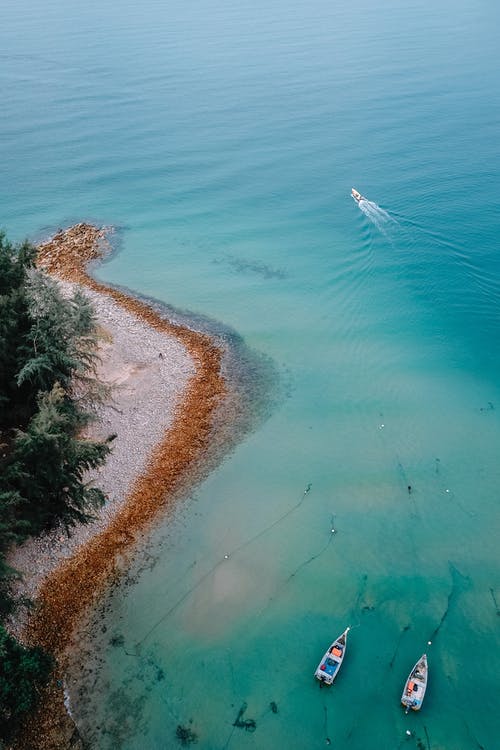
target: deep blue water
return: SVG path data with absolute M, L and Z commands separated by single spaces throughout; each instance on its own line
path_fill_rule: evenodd
M 498 561 L 500 264 L 498 230 L 500 92 L 498 88 L 500 8 L 492 2 L 473 0 L 266 2 L 245 5 L 228 1 L 86 3 L 22 0 L 2 5 L 0 32 L 2 207 L 0 222 L 11 239 L 38 238 L 61 226 L 86 219 L 119 227 L 120 252 L 98 270 L 99 277 L 205 317 L 240 334 L 249 348 L 271 360 L 281 380 L 276 406 L 151 540 L 152 567 L 138 561 L 139 576 L 110 599 L 105 633 L 96 632 L 92 647 L 100 667 L 71 685 L 73 710 L 84 734 L 102 750 L 177 747 L 176 726 L 191 726 L 201 748 L 318 748 L 330 743 L 340 749 L 419 747 L 452 750 L 497 747 L 500 585 Z M 311 676 L 327 644 L 351 623 L 349 653 L 333 689 L 320 691 Z M 407 672 L 425 649 L 429 652 L 430 684 L 422 712 L 405 718 L 398 701 Z M 233 725 L 242 704 L 257 724 L 254 733 Z M 353 185 L 372 202 L 357 206 L 349 195 Z

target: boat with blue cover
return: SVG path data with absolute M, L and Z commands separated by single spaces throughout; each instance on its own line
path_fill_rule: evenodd
M 348 627 L 330 646 L 324 655 L 315 672 L 315 677 L 324 684 L 331 685 L 336 677 L 341 666 L 345 655 L 346 649 L 347 635 L 351 627 Z
M 410 709 L 417 711 L 421 709 L 422 704 L 426 691 L 428 675 L 428 666 L 426 654 L 423 654 L 411 671 L 408 677 L 404 687 L 401 699 L 401 702 L 405 707 L 407 714 Z

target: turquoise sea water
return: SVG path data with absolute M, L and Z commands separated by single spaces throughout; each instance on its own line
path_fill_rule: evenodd
M 250 5 L 221 0 L 104 3 L 20 0 L 3 4 L 0 43 L 2 181 L 0 221 L 11 239 L 36 238 L 79 220 L 118 225 L 121 251 L 97 271 L 100 278 L 207 318 L 214 331 L 231 329 L 278 374 L 265 416 L 155 534 L 124 585 L 113 592 L 99 614 L 85 671 L 70 676 L 73 713 L 92 748 L 134 750 L 181 747 L 177 726 L 191 728 L 202 750 L 335 747 L 339 750 L 414 748 L 457 750 L 498 747 L 499 614 L 500 354 L 499 166 L 498 5 L 474 0 L 255 2 Z M 398 704 L 406 675 L 424 650 L 429 654 L 430 681 L 422 712 L 406 717 Z M 320 690 L 312 675 L 325 648 L 348 625 L 352 626 L 345 663 L 333 688 Z M 373 202 L 357 206 L 348 194 L 353 185 Z

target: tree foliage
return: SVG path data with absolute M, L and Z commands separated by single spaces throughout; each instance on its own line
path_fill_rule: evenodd
M 26 243 L 16 249 L 6 239 L 4 234 L 0 232 L 0 426 L 15 423 L 21 419 L 23 414 L 29 414 L 29 406 L 25 404 L 28 388 L 18 386 L 17 375 L 22 366 L 29 358 L 29 345 L 27 336 L 32 324 L 29 313 L 26 284 L 28 271 L 34 266 L 35 254 L 34 248 Z
M 51 658 L 38 648 L 26 648 L 6 632 L 5 628 L 0 625 L 0 737 L 6 740 L 10 738 L 24 715 L 35 705 L 40 687 L 47 681 L 52 664 Z
M 80 432 L 92 417 L 92 405 L 106 393 L 95 375 L 97 335 L 93 309 L 83 294 L 78 291 L 69 296 L 62 294 L 57 283 L 35 267 L 36 250 L 27 242 L 15 247 L 0 232 L 0 620 L 16 605 L 9 593 L 10 582 L 16 574 L 5 562 L 8 549 L 32 536 L 62 525 L 68 532 L 76 523 L 87 522 L 105 499 L 102 491 L 86 481 L 86 472 L 103 464 L 110 450 L 111 437 L 102 442 L 83 439 Z M 4 733 L 5 722 L 30 708 L 35 698 L 35 689 L 28 686 L 35 677 L 46 673 L 48 661 L 40 652 L 27 650 L 10 637 L 0 624 L 0 738 Z
M 85 483 L 84 473 L 101 465 L 109 451 L 109 441 L 97 442 L 76 439 L 74 435 L 82 418 L 60 384 L 57 381 L 50 392 L 40 392 L 37 411 L 24 431 L 18 429 L 12 442 L 6 478 L 7 488 L 16 494 L 17 502 L 13 501 L 12 531 L 20 538 L 23 534 L 27 523 L 31 533 L 50 529 L 61 523 L 68 529 L 76 523 L 89 521 L 92 511 L 103 504 L 105 498 L 101 490 Z

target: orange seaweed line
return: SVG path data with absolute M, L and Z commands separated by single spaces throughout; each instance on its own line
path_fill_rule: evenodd
M 191 354 L 197 370 L 190 381 L 182 403 L 177 409 L 173 423 L 151 455 L 146 469 L 136 480 L 125 501 L 108 526 L 79 548 L 72 557 L 64 561 L 43 580 L 28 630 L 29 641 L 61 657 L 78 623 L 117 570 L 117 559 L 132 548 L 139 534 L 147 529 L 171 502 L 173 493 L 181 480 L 210 444 L 214 412 L 226 392 L 225 384 L 220 370 L 221 353 L 208 336 L 174 324 L 161 318 L 145 303 L 96 281 L 86 273 L 87 262 L 101 257 L 107 230 L 82 223 L 63 231 L 39 247 L 38 264 L 54 276 L 82 284 L 111 298 L 124 308 L 156 329 L 177 337 Z

